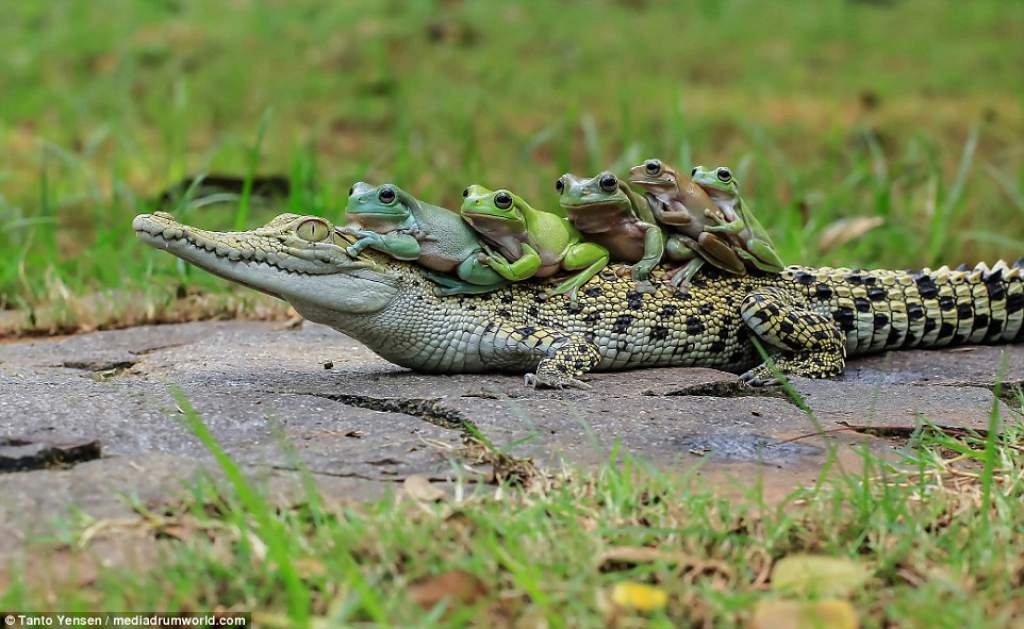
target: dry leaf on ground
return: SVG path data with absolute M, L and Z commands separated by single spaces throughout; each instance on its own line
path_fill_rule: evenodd
M 467 605 L 475 602 L 487 594 L 487 589 L 484 583 L 473 574 L 461 570 L 454 570 L 421 579 L 411 585 L 408 590 L 410 599 L 425 609 L 430 609 L 447 599 L 450 604 L 458 603 Z
M 425 477 L 420 475 L 410 475 L 403 482 L 403 488 L 406 494 L 415 500 L 422 502 L 440 502 L 446 499 L 446 493 L 441 489 L 431 484 L 429 480 Z
M 859 625 L 856 612 L 847 601 L 831 599 L 810 602 L 770 599 L 760 601 L 756 606 L 749 625 L 750 629 L 809 629 L 823 627 L 830 629 L 856 629 Z
M 819 239 L 819 252 L 823 253 L 849 242 L 884 224 L 884 219 L 878 216 L 866 217 L 843 218 L 832 223 L 824 229 Z

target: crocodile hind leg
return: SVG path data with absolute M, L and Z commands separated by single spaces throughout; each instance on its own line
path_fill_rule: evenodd
M 823 378 L 838 375 L 844 370 L 846 352 L 845 339 L 839 329 L 829 317 L 808 309 L 784 291 L 776 288 L 767 287 L 752 292 L 746 296 L 741 306 L 741 316 L 749 328 L 763 341 L 772 348 L 772 359 L 775 369 L 784 374 L 815 378 Z M 775 373 L 768 364 L 764 363 L 741 375 L 742 380 L 754 386 L 778 384 Z

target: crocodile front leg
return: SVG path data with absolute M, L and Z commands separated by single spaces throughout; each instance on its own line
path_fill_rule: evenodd
M 600 362 L 600 352 L 597 346 L 579 334 L 568 334 L 549 328 L 524 327 L 510 330 L 509 339 L 516 349 L 539 353 L 543 356 L 536 367 L 536 372 L 526 374 L 525 379 L 526 384 L 535 388 L 590 388 L 579 377 L 589 371 Z
M 783 290 L 771 286 L 748 293 L 741 306 L 741 315 L 744 321 L 757 336 L 775 350 L 772 357 L 775 368 L 784 374 L 816 378 L 825 378 L 840 374 L 844 369 L 846 352 L 845 341 L 839 328 L 830 317 L 808 309 Z M 762 364 L 741 375 L 742 380 L 754 386 L 778 384 L 775 374 L 767 364 Z

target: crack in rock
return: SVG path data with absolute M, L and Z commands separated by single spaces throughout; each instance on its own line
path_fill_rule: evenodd
M 770 397 L 779 398 L 791 401 L 781 387 L 753 387 L 738 381 L 715 381 L 691 385 L 683 388 L 662 393 L 649 390 L 642 393 L 647 396 L 701 396 L 727 398 L 750 397 Z
M 456 430 L 468 435 L 478 435 L 479 431 L 474 423 L 460 412 L 441 403 L 439 399 L 417 398 L 378 398 L 370 396 L 347 394 L 336 394 L 317 392 L 288 392 L 294 394 L 315 396 L 355 407 L 378 411 L 400 413 L 416 417 L 441 428 Z
M 101 454 L 101 445 L 98 440 L 94 440 L 66 443 L 54 443 L 35 441 L 30 439 L 10 438 L 0 437 L 0 473 L 28 471 L 56 468 L 68 468 L 77 464 L 100 458 Z

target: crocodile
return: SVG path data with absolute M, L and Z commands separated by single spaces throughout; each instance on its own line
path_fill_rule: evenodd
M 655 268 L 652 277 L 654 292 L 639 292 L 625 269 L 611 265 L 580 288 L 576 301 L 545 291 L 554 280 L 519 282 L 482 295 L 438 296 L 423 268 L 367 250 L 352 256 L 345 250 L 352 240 L 321 217 L 282 214 L 256 230 L 241 232 L 214 232 L 182 224 L 167 213 L 137 215 L 132 225 L 139 238 L 211 273 L 287 301 L 307 319 L 327 325 L 358 340 L 389 361 L 418 371 L 435 373 L 518 372 L 534 387 L 587 387 L 582 376 L 591 371 L 664 366 L 701 366 L 733 371 L 751 385 L 777 385 L 781 374 L 818 378 L 840 375 L 847 357 L 904 348 L 935 348 L 963 344 L 1013 343 L 1021 339 L 1024 320 L 1024 264 L 1001 262 L 969 268 L 906 271 L 788 266 L 776 275 L 755 271 L 743 276 L 727 275 L 707 266 L 694 276 L 686 293 L 671 286 L 666 268 Z

